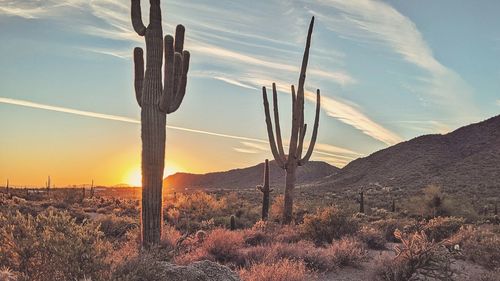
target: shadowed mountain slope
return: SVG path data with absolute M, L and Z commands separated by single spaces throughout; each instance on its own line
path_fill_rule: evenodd
M 264 164 L 262 163 L 251 167 L 231 170 L 223 172 L 218 172 L 203 174 L 177 173 L 167 177 L 164 181 L 164 186 L 178 190 L 183 190 L 186 188 L 204 188 L 208 189 L 215 188 L 235 189 L 244 188 L 255 188 L 256 185 L 262 184 L 263 178 Z M 310 161 L 305 166 L 297 168 L 297 182 L 299 185 L 304 184 L 310 184 L 339 171 L 339 169 L 324 162 Z M 274 161 L 270 161 L 270 183 L 271 187 L 283 187 L 285 180 L 285 174 L 283 170 L 278 167 Z

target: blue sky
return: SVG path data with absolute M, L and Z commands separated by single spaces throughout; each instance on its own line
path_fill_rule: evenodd
M 191 64 L 186 97 L 179 111 L 168 116 L 168 125 L 195 130 L 190 132 L 172 128 L 167 131 L 167 173 L 175 171 L 207 172 L 251 165 L 272 157 L 267 146 L 260 87 L 278 83 L 282 128 L 288 133 L 290 121 L 290 84 L 296 84 L 309 20 L 313 14 L 316 18 L 306 89 L 311 94 L 319 87 L 322 92 L 322 108 L 317 150 L 312 158 L 341 166 L 356 158 L 422 134 L 445 133 L 461 126 L 497 115 L 500 109 L 500 19 L 497 14 L 500 9 L 499 1 L 375 1 L 371 0 L 261 1 L 161 1 L 165 33 L 172 33 L 176 24 L 181 23 L 186 27 L 186 49 L 191 51 Z M 140 127 L 134 122 L 139 119 L 139 109 L 134 98 L 131 55 L 134 46 L 144 46 L 143 39 L 134 33 L 129 18 L 130 2 L 117 0 L 15 1 L 0 0 L 0 114 L 1 140 L 0 179 L 10 177 L 21 184 L 41 183 L 49 173 L 63 184 L 87 182 L 92 177 L 105 184 L 122 182 L 140 166 Z M 314 106 L 313 95 L 307 94 L 306 119 L 310 124 L 313 120 Z M 148 1 L 143 1 L 143 21 L 148 22 Z

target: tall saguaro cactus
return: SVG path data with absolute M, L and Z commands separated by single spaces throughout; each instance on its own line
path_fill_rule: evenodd
M 175 40 L 171 35 L 167 35 L 163 38 L 160 0 L 150 0 L 150 19 L 148 27 L 144 26 L 141 15 L 141 9 L 140 0 L 131 0 L 131 16 L 133 28 L 139 36 L 144 36 L 146 44 L 146 67 L 144 73 L 144 65 L 143 50 L 138 47 L 134 49 L 135 77 L 135 92 L 137 101 L 141 109 L 142 168 L 142 245 L 146 248 L 160 243 L 162 216 L 162 187 L 165 153 L 166 125 L 166 115 L 175 112 L 181 104 L 185 94 L 190 56 L 188 51 L 183 50 L 185 29 L 181 24 L 176 27 Z M 163 82 L 162 81 L 162 73 L 163 55 L 165 60 Z
M 261 191 L 263 195 L 262 210 L 262 220 L 267 220 L 269 215 L 270 194 L 273 190 L 274 189 L 270 189 L 269 178 L 269 162 L 266 158 L 264 168 L 264 172 L 263 185 L 259 185 L 258 184 L 257 189 Z
M 313 152 L 318 132 L 320 107 L 320 89 L 317 90 L 315 120 L 310 144 L 304 157 L 302 157 L 303 144 L 307 126 L 304 123 L 304 86 L 309 55 L 312 34 L 314 23 L 314 17 L 312 17 L 308 32 L 305 50 L 304 52 L 297 91 L 297 94 L 293 85 L 291 87 L 293 105 L 291 138 L 290 138 L 288 155 L 285 155 L 281 133 L 279 119 L 277 92 L 275 83 L 273 83 L 273 98 L 274 116 L 276 135 L 275 140 L 267 96 L 266 87 L 262 87 L 267 130 L 270 145 L 273 156 L 280 167 L 286 171 L 283 217 L 283 224 L 289 224 L 292 220 L 293 205 L 294 193 L 293 195 L 296 179 L 296 171 L 297 167 L 306 164 Z

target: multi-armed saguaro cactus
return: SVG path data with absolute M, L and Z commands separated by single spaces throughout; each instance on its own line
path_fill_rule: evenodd
M 280 128 L 276 85 L 273 82 L 273 95 L 274 117 L 276 133 L 276 141 L 274 136 L 267 96 L 266 88 L 263 86 L 263 95 L 267 129 L 269 141 L 272 153 L 277 163 L 281 168 L 286 170 L 285 196 L 283 214 L 283 223 L 288 224 L 292 221 L 293 201 L 293 193 L 296 180 L 296 168 L 305 164 L 310 158 L 314 149 L 318 131 L 320 107 L 320 89 L 317 90 L 316 105 L 316 111 L 314 124 L 311 141 L 306 154 L 302 157 L 303 144 L 306 131 L 306 124 L 304 124 L 304 86 L 308 61 L 311 38 L 314 22 L 314 17 L 312 17 L 308 32 L 306 45 L 301 68 L 297 93 L 295 95 L 295 89 L 293 85 L 291 87 L 293 106 L 291 136 L 289 146 L 289 154 L 285 155 Z
M 262 210 L 262 220 L 267 220 L 269 215 L 270 194 L 273 190 L 274 189 L 270 189 L 269 180 L 269 162 L 267 158 L 265 161 L 264 170 L 264 174 L 263 185 L 259 185 L 258 184 L 257 189 L 261 191 L 263 195 Z
M 148 27 L 144 26 L 141 16 L 141 9 L 140 0 L 131 0 L 131 17 L 133 27 L 137 34 L 145 37 L 146 45 L 146 68 L 144 74 L 144 65 L 143 50 L 139 48 L 134 48 L 135 76 L 135 90 L 137 102 L 141 108 L 142 167 L 142 245 L 146 247 L 160 243 L 162 216 L 162 186 L 164 166 L 166 130 L 166 115 L 175 112 L 179 107 L 185 94 L 190 56 L 188 51 L 183 50 L 185 29 L 181 24 L 176 27 L 175 41 L 172 36 L 168 35 L 163 38 L 160 0 L 150 0 L 150 19 Z M 162 69 L 163 55 L 165 59 L 163 82 L 162 84 Z

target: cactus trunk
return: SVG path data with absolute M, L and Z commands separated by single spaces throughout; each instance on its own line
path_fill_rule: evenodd
M 150 24 L 145 27 L 142 21 L 140 0 L 131 0 L 131 16 L 133 28 L 139 36 L 144 36 L 146 44 L 146 69 L 144 74 L 144 64 L 143 51 L 140 47 L 134 49 L 135 78 L 134 84 L 136 99 L 141 109 L 141 121 L 142 157 L 141 167 L 142 173 L 142 201 L 141 228 L 142 246 L 146 248 L 159 244 L 161 236 L 162 216 L 162 188 L 165 154 L 166 126 L 166 115 L 176 111 L 182 102 L 185 94 L 190 55 L 188 51 L 183 50 L 184 40 L 184 28 L 181 24 L 176 27 L 175 42 L 173 37 L 168 35 L 163 38 L 160 0 L 150 0 Z M 163 57 L 165 58 L 163 81 L 162 77 Z

